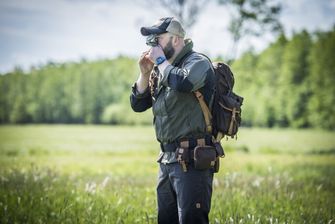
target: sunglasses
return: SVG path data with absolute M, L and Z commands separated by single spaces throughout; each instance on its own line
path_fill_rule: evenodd
M 153 34 L 149 35 L 146 39 L 146 45 L 153 47 L 154 47 L 158 46 L 158 42 L 159 36 L 155 34 Z

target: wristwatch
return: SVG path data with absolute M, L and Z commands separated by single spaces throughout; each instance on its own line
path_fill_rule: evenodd
M 160 56 L 157 58 L 156 59 L 155 63 L 156 61 L 156 65 L 159 65 L 163 63 L 166 59 L 164 56 Z

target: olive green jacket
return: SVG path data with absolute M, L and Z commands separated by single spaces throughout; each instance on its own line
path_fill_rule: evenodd
M 185 42 L 185 46 L 175 59 L 172 64 L 165 68 L 162 75 L 156 65 L 151 75 L 150 86 L 143 94 L 139 94 L 136 89 L 136 84 L 134 84 L 132 93 L 130 99 L 133 110 L 137 112 L 141 112 L 151 107 L 154 115 L 154 124 L 156 133 L 156 137 L 159 142 L 163 144 L 175 142 L 182 138 L 202 138 L 206 133 L 205 123 L 202 111 L 198 101 L 193 92 L 199 90 L 203 93 L 206 102 L 211 106 L 214 90 L 214 72 L 211 64 L 206 57 L 192 51 L 193 45 L 192 40 L 188 39 Z M 174 153 L 164 153 L 162 162 L 175 162 Z

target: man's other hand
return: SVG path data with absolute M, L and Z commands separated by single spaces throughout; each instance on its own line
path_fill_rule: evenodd
M 152 62 L 155 63 L 157 58 L 161 56 L 161 57 L 165 57 L 165 55 L 163 51 L 161 46 L 159 45 L 155 47 L 152 47 L 149 52 L 149 57 Z
M 153 68 L 154 64 L 151 60 L 149 56 L 150 50 L 143 52 L 138 62 L 139 64 L 141 75 L 142 75 L 147 78 L 149 78 L 151 72 Z

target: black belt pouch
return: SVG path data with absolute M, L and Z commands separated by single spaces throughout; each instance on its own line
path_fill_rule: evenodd
M 212 146 L 196 146 L 194 150 L 194 164 L 195 168 L 199 170 L 203 170 L 211 168 L 214 168 L 217 157 L 216 154 L 216 148 Z

